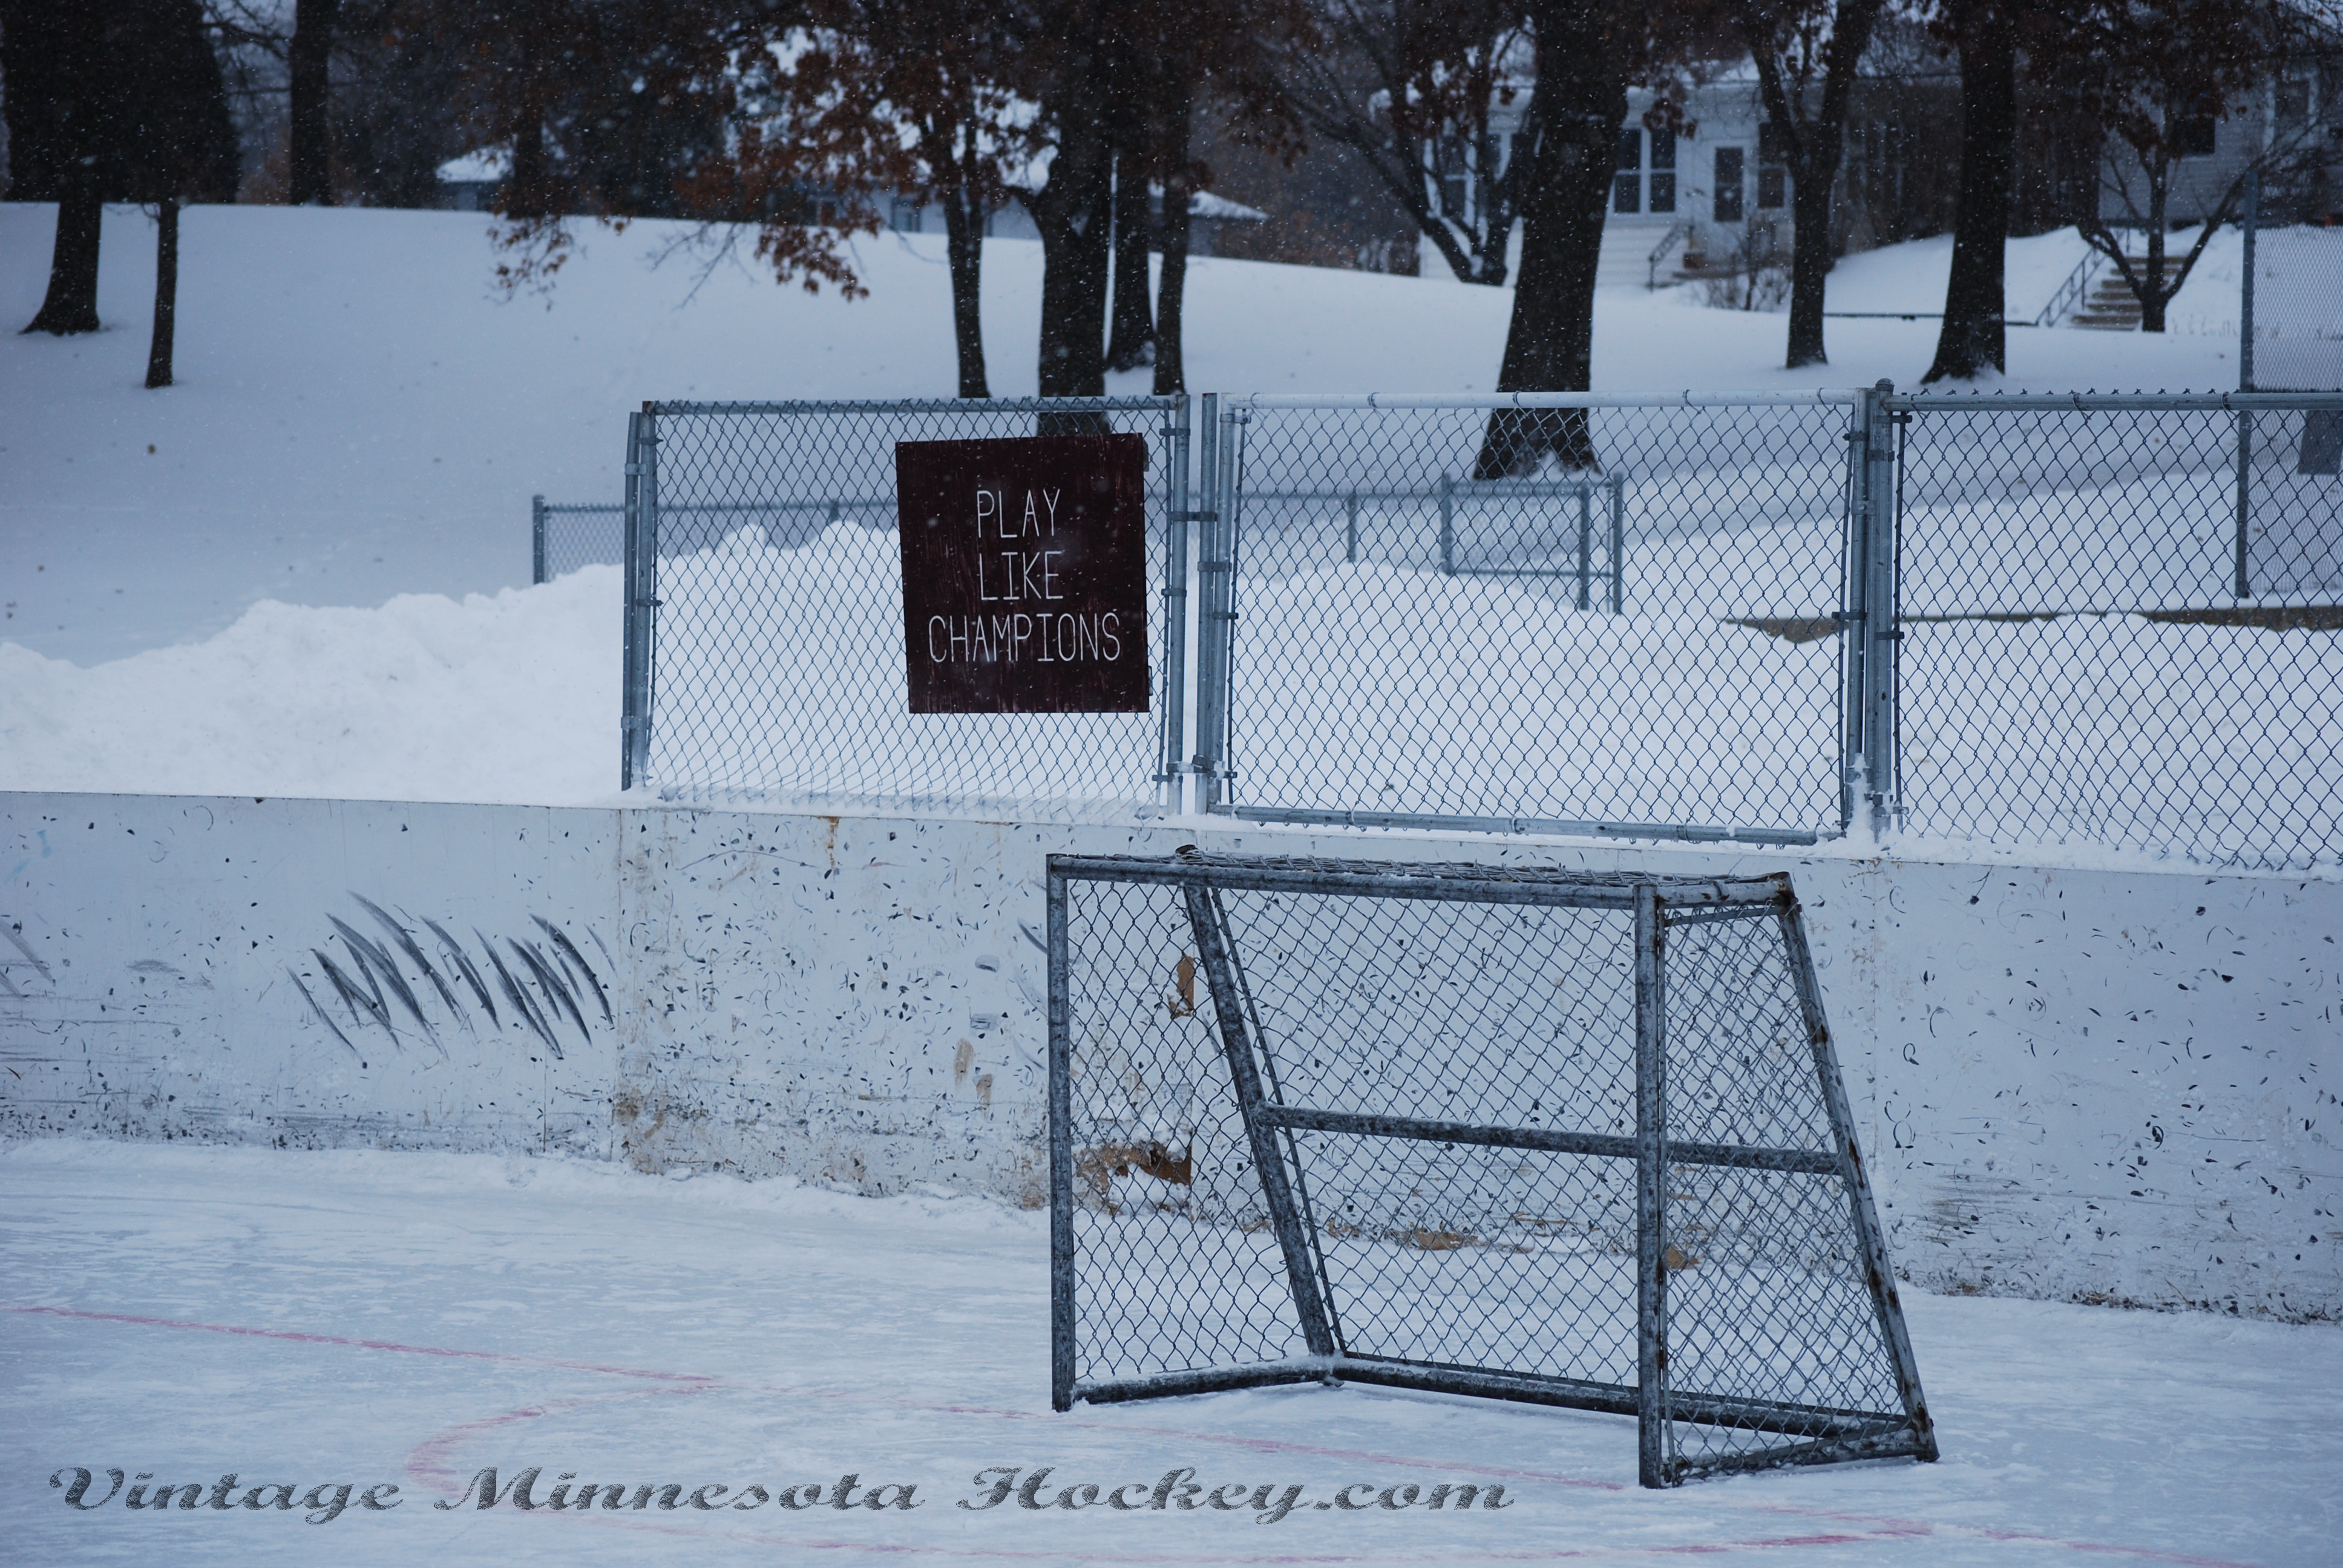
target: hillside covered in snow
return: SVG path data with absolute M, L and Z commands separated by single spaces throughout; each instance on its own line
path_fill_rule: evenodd
M 942 236 L 883 235 L 857 247 L 866 299 L 779 286 L 743 255 L 711 259 L 674 223 L 593 229 L 547 296 L 499 294 L 487 219 L 478 214 L 237 206 L 190 208 L 184 222 L 176 387 L 142 388 L 153 265 L 152 226 L 134 208 L 108 213 L 97 336 L 0 337 L 0 788 L 200 789 L 559 800 L 608 793 L 617 705 L 618 580 L 608 568 L 529 589 L 529 499 L 615 501 L 626 411 L 648 399 L 948 397 L 955 384 Z M 1494 385 L 1511 293 L 1425 279 L 1200 258 L 1190 269 L 1186 336 L 1191 386 L 1226 392 L 1483 391 Z M 1598 391 L 1777 388 L 1916 381 L 1935 345 L 1933 320 L 1831 320 L 1829 366 L 1783 371 L 1784 317 L 1711 307 L 1701 285 L 1598 296 L 1594 380 Z M 2007 388 L 2224 387 L 2235 383 L 2233 345 L 2221 336 L 2012 329 Z M 1032 393 L 1041 269 L 1038 245 L 1001 239 L 987 246 L 985 320 L 991 386 L 1005 397 Z M 1950 246 L 1939 239 L 1848 258 L 1832 281 L 1834 310 L 1937 309 Z M 0 204 L 0 319 L 29 319 L 44 287 L 54 208 Z M 2010 311 L 2030 316 L 2081 254 L 2071 233 L 2012 243 Z M 2220 289 L 2218 244 L 2175 319 L 2217 321 L 2222 301 L 2190 313 L 2197 289 Z M 1115 391 L 1144 392 L 1143 371 L 1115 378 Z

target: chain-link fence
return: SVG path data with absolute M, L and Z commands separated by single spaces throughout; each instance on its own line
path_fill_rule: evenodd
M 1056 1404 L 1332 1377 L 1634 1413 L 1643 1418 L 1647 1484 L 1719 1469 L 1934 1449 L 1787 879 L 1718 883 L 1460 868 L 1186 856 L 1164 860 L 1052 859 L 1049 890 Z
M 2343 481 L 2318 448 L 2321 420 L 2343 417 L 2343 397 L 2158 396 L 1898 397 L 1890 405 L 1902 424 L 1898 796 L 1903 824 L 1916 833 L 2008 843 L 2094 843 L 2182 852 L 2207 859 L 2274 868 L 2333 859 L 2343 847 Z
M 628 648 L 626 665 L 627 783 L 653 781 L 673 798 L 809 797 L 966 806 L 992 800 L 1061 815 L 1124 814 L 1159 800 L 1167 755 L 1176 754 L 1186 555 L 1187 398 L 650 406 L 634 418 L 629 467 Z M 897 444 L 1100 431 L 1132 432 L 1146 441 L 1146 569 L 1176 608 L 1151 593 L 1144 644 L 1151 665 L 1146 713 L 910 713 L 907 705 L 902 565 L 897 533 Z
M 2264 171 L 2248 173 L 2239 224 L 2243 246 L 2239 309 L 2239 387 L 2250 390 L 2343 390 L 2343 232 L 2325 211 L 2328 181 L 2314 150 L 2325 139 L 2298 121 L 2292 154 L 2282 157 L 2267 189 Z M 2307 86 L 2297 82 L 2300 106 L 2307 113 Z M 2331 439 L 2343 446 L 2343 425 Z
M 1227 409 L 1228 498 L 1212 543 L 1229 563 L 1232 627 L 1226 687 L 1209 678 L 1199 732 L 1210 748 L 1216 804 L 1257 819 L 1650 833 L 1654 829 L 1809 843 L 1841 817 L 1837 645 L 1784 639 L 1778 627 L 1831 621 L 1843 607 L 1851 393 L 1706 399 L 1248 398 Z M 1483 477 L 1518 426 L 1550 447 L 1546 462 L 1523 477 Z
M 532 585 L 542 584 L 587 566 L 624 564 L 627 509 L 623 504 L 549 503 L 540 495 L 532 498 Z
M 1807 843 L 1856 828 L 2013 844 L 2097 842 L 2270 868 L 2343 857 L 2343 765 L 2325 740 L 2343 725 L 2343 394 L 1917 397 L 1882 388 L 1746 396 L 1132 399 L 1121 402 L 662 406 L 633 418 L 624 778 L 684 799 L 731 794 L 1001 804 L 1048 816 L 1115 814 L 1153 802 L 1259 820 Z M 892 456 L 897 441 L 1026 435 L 1107 418 L 1149 440 L 1150 712 L 915 716 L 908 708 Z

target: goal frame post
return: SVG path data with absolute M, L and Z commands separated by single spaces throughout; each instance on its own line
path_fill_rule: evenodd
M 1639 1483 L 1652 1488 L 1731 1471 L 1898 1457 L 1935 1461 L 1938 1449 L 1827 1021 L 1800 908 L 1787 874 L 1710 878 L 1451 863 L 1377 862 L 1200 853 L 1191 846 L 1170 857 L 1051 855 L 1046 864 L 1052 1409 L 1312 1382 L 1352 1382 L 1637 1417 Z M 1332 1110 L 1286 1102 L 1220 898 L 1223 891 L 1614 910 L 1633 921 L 1634 1133 L 1485 1125 Z M 1076 882 L 1141 884 L 1177 890 L 1207 986 L 1229 1088 L 1240 1114 L 1305 1354 L 1093 1381 L 1078 1379 L 1077 1164 L 1071 1097 L 1074 1028 L 1069 902 Z M 1297 1131 L 1627 1160 L 1634 1165 L 1635 1382 L 1611 1382 L 1375 1355 L 1351 1350 L 1329 1305 L 1332 1287 L 1302 1184 Z M 1668 1385 L 1666 1171 L 1686 1164 L 1832 1177 L 1843 1186 L 1859 1271 L 1883 1343 L 1901 1411 L 1865 1411 L 1672 1390 Z M 1776 928 L 1829 1127 L 1827 1150 L 1672 1141 L 1666 1126 L 1668 932 L 1716 920 L 1762 920 Z M 1668 1422 L 1713 1423 L 1800 1436 L 1803 1441 L 1695 1462 L 1667 1457 Z

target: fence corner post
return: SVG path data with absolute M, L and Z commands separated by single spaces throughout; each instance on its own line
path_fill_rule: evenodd
M 547 581 L 546 499 L 541 493 L 532 496 L 532 586 L 540 585 Z

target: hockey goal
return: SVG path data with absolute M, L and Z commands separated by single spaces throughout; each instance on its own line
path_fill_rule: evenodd
M 1048 871 L 1053 1405 L 1308 1381 L 1355 1381 L 1636 1415 L 1642 1483 L 1664 1486 L 1717 1471 L 1904 1455 L 1933 1460 L 1935 1441 L 1788 877 L 1707 879 L 1489 867 L 1241 858 L 1186 852 L 1166 859 L 1051 857 Z

